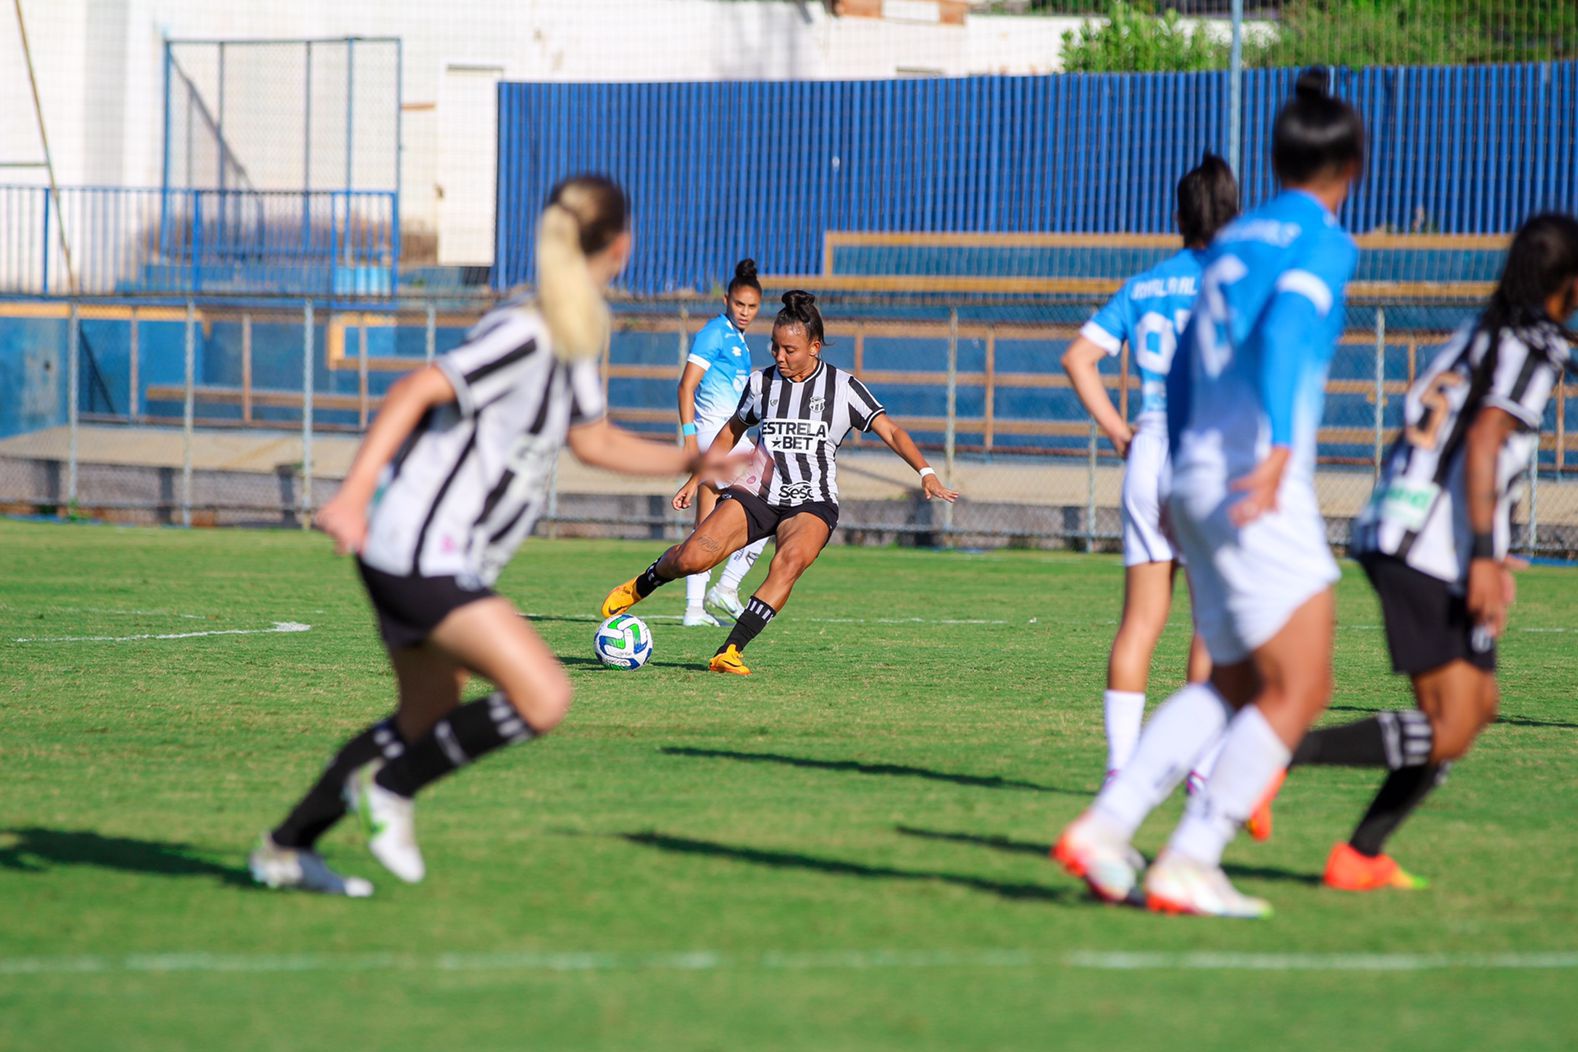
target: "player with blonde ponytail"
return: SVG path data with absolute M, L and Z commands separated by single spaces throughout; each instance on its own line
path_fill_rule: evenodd
M 581 175 L 558 184 L 542 215 L 538 248 L 539 296 L 505 302 L 481 319 L 460 346 L 396 382 L 367 433 L 343 483 L 315 520 L 341 553 L 355 555 L 397 682 L 397 708 L 347 742 L 284 822 L 263 838 L 249 860 L 254 880 L 269 885 L 360 897 L 372 893 L 368 881 L 332 872 L 314 850 L 315 841 L 344 814 L 347 802 L 360 812 L 373 854 L 401 880 L 419 882 L 426 870 L 414 837 L 412 797 L 430 783 L 502 747 L 542 736 L 565 718 L 572 690 L 564 669 L 525 619 L 490 588 L 545 506 L 548 479 L 564 445 L 589 466 L 655 476 L 725 470 L 726 451 L 703 457 L 637 438 L 607 422 L 597 362 L 611 329 L 603 291 L 624 267 L 631 250 L 628 204 L 620 187 L 604 176 Z M 461 690 L 473 675 L 493 685 L 490 693 L 462 705 Z

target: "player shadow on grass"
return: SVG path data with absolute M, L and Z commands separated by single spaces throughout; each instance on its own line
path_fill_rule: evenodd
M 681 671 L 690 670 L 708 672 L 705 663 L 693 661 L 667 660 L 648 660 L 647 667 L 658 667 Z M 557 655 L 557 660 L 564 665 L 577 666 L 590 666 L 601 670 L 623 673 L 627 671 L 606 665 L 598 659 L 573 656 Z
M 1518 716 L 1511 716 L 1502 711 L 1498 716 L 1494 723 L 1522 727 L 1564 729 L 1578 729 L 1578 723 L 1539 720 Z M 1355 713 L 1365 715 L 1374 715 L 1382 709 L 1348 705 L 1329 705 L 1327 711 Z
M 672 853 L 708 856 L 782 869 L 796 869 L 861 879 L 892 880 L 946 884 L 995 895 L 1006 900 L 1068 903 L 1078 900 L 1077 890 L 1024 883 L 1001 882 L 969 875 L 927 870 L 913 870 L 796 853 L 733 845 L 654 832 L 613 834 L 627 842 Z
M 252 884 L 244 868 L 222 865 L 194 856 L 191 845 L 175 842 L 161 842 L 102 835 L 88 830 L 61 830 L 36 827 L 0 829 L 0 870 L 42 873 L 62 866 L 85 866 L 156 875 L 210 877 L 228 885 L 251 888 Z
M 941 771 L 928 768 L 886 763 L 870 763 L 853 760 L 831 760 L 772 753 L 764 753 L 682 746 L 663 746 L 658 750 L 665 755 L 710 759 L 725 759 L 745 762 L 778 764 L 795 767 L 883 776 L 912 777 L 971 787 L 999 789 L 1018 789 L 1037 792 L 1088 795 L 1087 790 L 1074 790 L 998 776 L 987 776 Z
M 1050 855 L 1050 845 L 1044 842 L 1019 840 L 997 835 L 986 835 L 919 828 L 900 824 L 894 830 L 902 835 L 937 841 L 943 841 L 984 847 L 1005 852 L 1030 855 L 1045 858 Z M 1231 877 L 1282 881 L 1314 885 L 1321 884 L 1319 874 L 1304 873 L 1273 867 L 1224 863 L 1223 868 Z

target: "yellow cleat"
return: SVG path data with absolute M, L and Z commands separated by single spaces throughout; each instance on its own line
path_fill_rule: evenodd
M 601 616 L 606 619 L 626 611 L 640 601 L 641 597 L 636 590 L 637 578 L 632 578 L 611 591 L 602 603 Z
M 749 668 L 744 665 L 741 654 L 735 646 L 729 645 L 723 653 L 715 655 L 710 661 L 708 666 L 710 671 L 745 676 L 750 674 Z

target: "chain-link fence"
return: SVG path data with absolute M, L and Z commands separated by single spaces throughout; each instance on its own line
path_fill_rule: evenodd
M 486 305 L 471 300 L 371 301 L 358 305 L 254 300 L 168 303 L 59 299 L 0 305 L 0 337 L 27 348 L 13 400 L 0 415 L 0 505 L 13 510 L 189 524 L 302 523 L 334 491 L 385 391 L 395 378 L 456 344 Z M 964 498 L 955 506 L 926 504 L 909 469 L 870 435 L 853 434 L 840 452 L 843 539 L 855 542 L 1115 548 L 1122 465 L 1087 419 L 1059 365 L 1060 353 L 1096 304 L 1077 297 L 966 303 L 832 295 L 824 300 L 830 361 L 860 374 Z M 1333 544 L 1345 544 L 1350 522 L 1368 496 L 1382 452 L 1399 427 L 1403 393 L 1450 328 L 1468 313 L 1462 303 L 1399 303 L 1353 306 L 1331 370 L 1317 484 Z M 712 302 L 621 302 L 617 330 L 603 369 L 613 420 L 658 438 L 677 434 L 676 384 L 691 338 L 714 315 Z M 689 521 L 668 506 L 674 483 L 631 479 L 586 468 L 566 455 L 555 474 L 546 531 L 649 537 L 678 535 Z M 1572 433 L 1577 416 L 1562 386 L 1552 399 L 1535 472 L 1516 514 L 1516 545 L 1525 552 L 1578 553 L 1578 487 Z M 1102 367 L 1115 401 L 1128 416 L 1138 396 L 1124 357 Z M 765 365 L 765 321 L 749 337 Z

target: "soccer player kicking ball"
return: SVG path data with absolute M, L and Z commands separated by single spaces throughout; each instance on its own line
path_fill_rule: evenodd
M 906 431 L 893 422 L 862 381 L 820 358 L 825 339 L 823 320 L 810 292 L 786 292 L 771 335 L 774 365 L 753 374 L 732 418 L 713 442 L 713 448 L 731 451 L 748 428 L 759 425 L 760 440 L 753 468 L 722 491 L 716 508 L 686 540 L 670 548 L 640 575 L 615 588 L 603 601 L 601 613 L 605 619 L 629 609 L 658 587 L 674 579 L 708 571 L 733 553 L 770 536 L 777 547 L 765 580 L 749 600 L 728 637 L 708 665 L 713 672 L 748 675 L 741 653 L 784 606 L 797 580 L 821 553 L 838 521 L 836 451 L 852 429 L 873 432 L 919 474 L 925 499 L 957 500 L 957 493 L 944 487 Z
M 1502 276 L 1484 312 L 1441 350 L 1407 395 L 1404 428 L 1389 452 L 1372 498 L 1357 520 L 1352 549 L 1379 596 L 1394 672 L 1410 676 L 1418 711 L 1386 712 L 1357 722 L 1311 732 L 1293 753 L 1294 764 L 1368 766 L 1389 772 L 1349 841 L 1333 847 L 1324 872 L 1325 884 L 1345 891 L 1422 886 L 1383 851 L 1387 840 L 1494 718 L 1498 707 L 1495 642 L 1504 627 L 1514 591 L 1507 563 L 1513 494 L 1530 464 L 1547 404 L 1563 370 L 1573 367 L 1572 334 L 1562 325 L 1578 308 L 1578 218 L 1549 213 L 1526 220 L 1512 241 Z
M 358 897 L 372 894 L 370 882 L 331 871 L 314 849 L 317 839 L 344 815 L 348 801 L 360 812 L 373 855 L 400 879 L 414 884 L 426 874 L 413 829 L 413 797 L 425 787 L 496 750 L 542 736 L 564 719 L 572 699 L 569 677 L 516 607 L 490 588 L 545 506 L 549 476 L 564 444 L 589 465 L 658 476 L 697 470 L 696 458 L 670 445 L 644 441 L 607 423 L 597 362 L 611 328 L 603 291 L 630 256 L 627 201 L 619 186 L 601 176 L 578 176 L 558 185 L 541 217 L 538 247 L 539 304 L 512 300 L 484 316 L 462 345 L 396 383 L 364 438 L 341 489 L 316 518 L 341 553 L 354 553 L 397 681 L 398 709 L 347 741 L 306 795 L 249 857 L 250 872 L 259 884 Z M 494 692 L 462 705 L 459 692 L 472 675 L 493 683 Z M 703 466 L 725 471 L 724 448 Z
M 1329 701 L 1336 569 L 1313 485 L 1316 439 L 1328 366 L 1343 323 L 1343 295 L 1358 253 L 1335 215 L 1364 164 L 1364 127 L 1356 110 L 1325 92 L 1323 74 L 1310 70 L 1278 113 L 1273 130 L 1272 161 L 1283 191 L 1221 231 L 1203 259 L 1201 292 L 1168 380 L 1168 430 L 1173 473 L 1168 515 L 1191 581 L 1196 625 L 1214 662 L 1211 683 L 1186 686 L 1156 710 L 1129 763 L 1057 841 L 1054 857 L 1105 901 L 1123 901 L 1136 891 L 1141 863 L 1129 842 L 1140 824 L 1222 735 L 1225 744 L 1204 790 L 1192 797 L 1169 844 L 1144 876 L 1146 905 L 1158 911 L 1237 917 L 1266 917 L 1270 904 L 1237 892 L 1219 866 L 1225 847 L 1282 774 L 1297 743 Z

